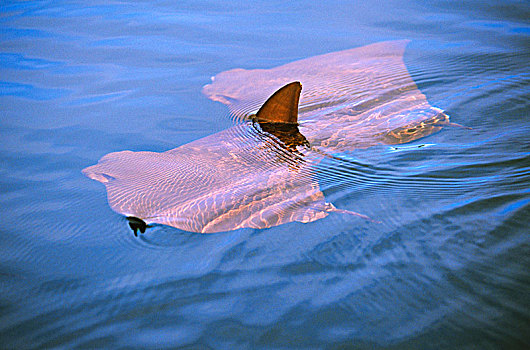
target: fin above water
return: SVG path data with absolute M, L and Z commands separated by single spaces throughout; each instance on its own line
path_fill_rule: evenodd
M 296 81 L 288 84 L 279 89 L 270 97 L 269 97 L 256 114 L 255 118 L 258 123 L 281 123 L 296 124 L 298 117 L 298 107 L 300 95 L 302 87 L 300 82 Z

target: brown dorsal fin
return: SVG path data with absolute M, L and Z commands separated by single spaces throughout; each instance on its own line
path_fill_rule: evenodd
M 300 82 L 296 81 L 288 84 L 276 91 L 262 106 L 256 114 L 256 119 L 259 122 L 274 123 L 283 123 L 296 124 L 297 122 L 299 99 L 302 87 Z

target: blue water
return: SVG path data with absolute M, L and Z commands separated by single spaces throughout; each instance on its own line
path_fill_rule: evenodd
M 0 21 L 0 241 L 0 347 L 8 349 L 41 348 L 294 348 L 505 349 L 530 347 L 530 237 L 529 233 L 530 201 L 530 7 L 526 1 L 399 1 L 347 3 L 339 1 L 306 2 L 302 1 L 215 2 L 205 1 L 96 2 L 32 1 L 2 3 Z M 162 152 L 232 126 L 227 108 L 199 93 L 211 76 L 231 68 L 269 68 L 311 56 L 394 39 L 410 39 L 404 60 L 416 84 L 432 105 L 445 109 L 453 121 L 473 129 L 449 128 L 408 145 L 374 147 L 342 155 L 344 160 L 323 165 L 334 177 L 321 173 L 323 194 L 338 207 L 362 213 L 382 222 L 377 224 L 337 214 L 309 224 L 292 223 L 263 230 L 247 229 L 203 236 L 159 225 L 135 239 L 123 218 L 108 207 L 104 186 L 83 176 L 81 170 L 109 152 L 125 150 Z

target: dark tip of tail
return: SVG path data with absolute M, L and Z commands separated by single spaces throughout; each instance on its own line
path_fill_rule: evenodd
M 137 236 L 138 229 L 142 235 L 145 231 L 148 226 L 142 219 L 135 217 L 130 216 L 132 217 L 127 217 L 128 222 L 129 220 L 129 225 L 133 232 L 135 236 L 136 238 Z

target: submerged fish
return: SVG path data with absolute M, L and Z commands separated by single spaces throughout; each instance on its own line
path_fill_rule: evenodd
M 226 104 L 242 122 L 231 128 L 162 153 L 125 151 L 107 154 L 95 165 L 82 170 L 85 175 L 104 184 L 107 190 L 109 204 L 113 210 L 128 217 L 133 231 L 143 233 L 150 223 L 162 224 L 193 232 L 210 233 L 246 228 L 266 228 L 294 221 L 306 223 L 323 218 L 333 211 L 368 217 L 350 211 L 338 209 L 326 201 L 314 176 L 314 168 L 320 159 L 333 154 L 380 144 L 396 144 L 409 142 L 433 133 L 449 122 L 448 116 L 440 109 L 430 106 L 412 80 L 403 62 L 406 41 L 392 41 L 313 57 L 266 70 L 233 70 L 217 74 L 202 92 L 211 99 Z

